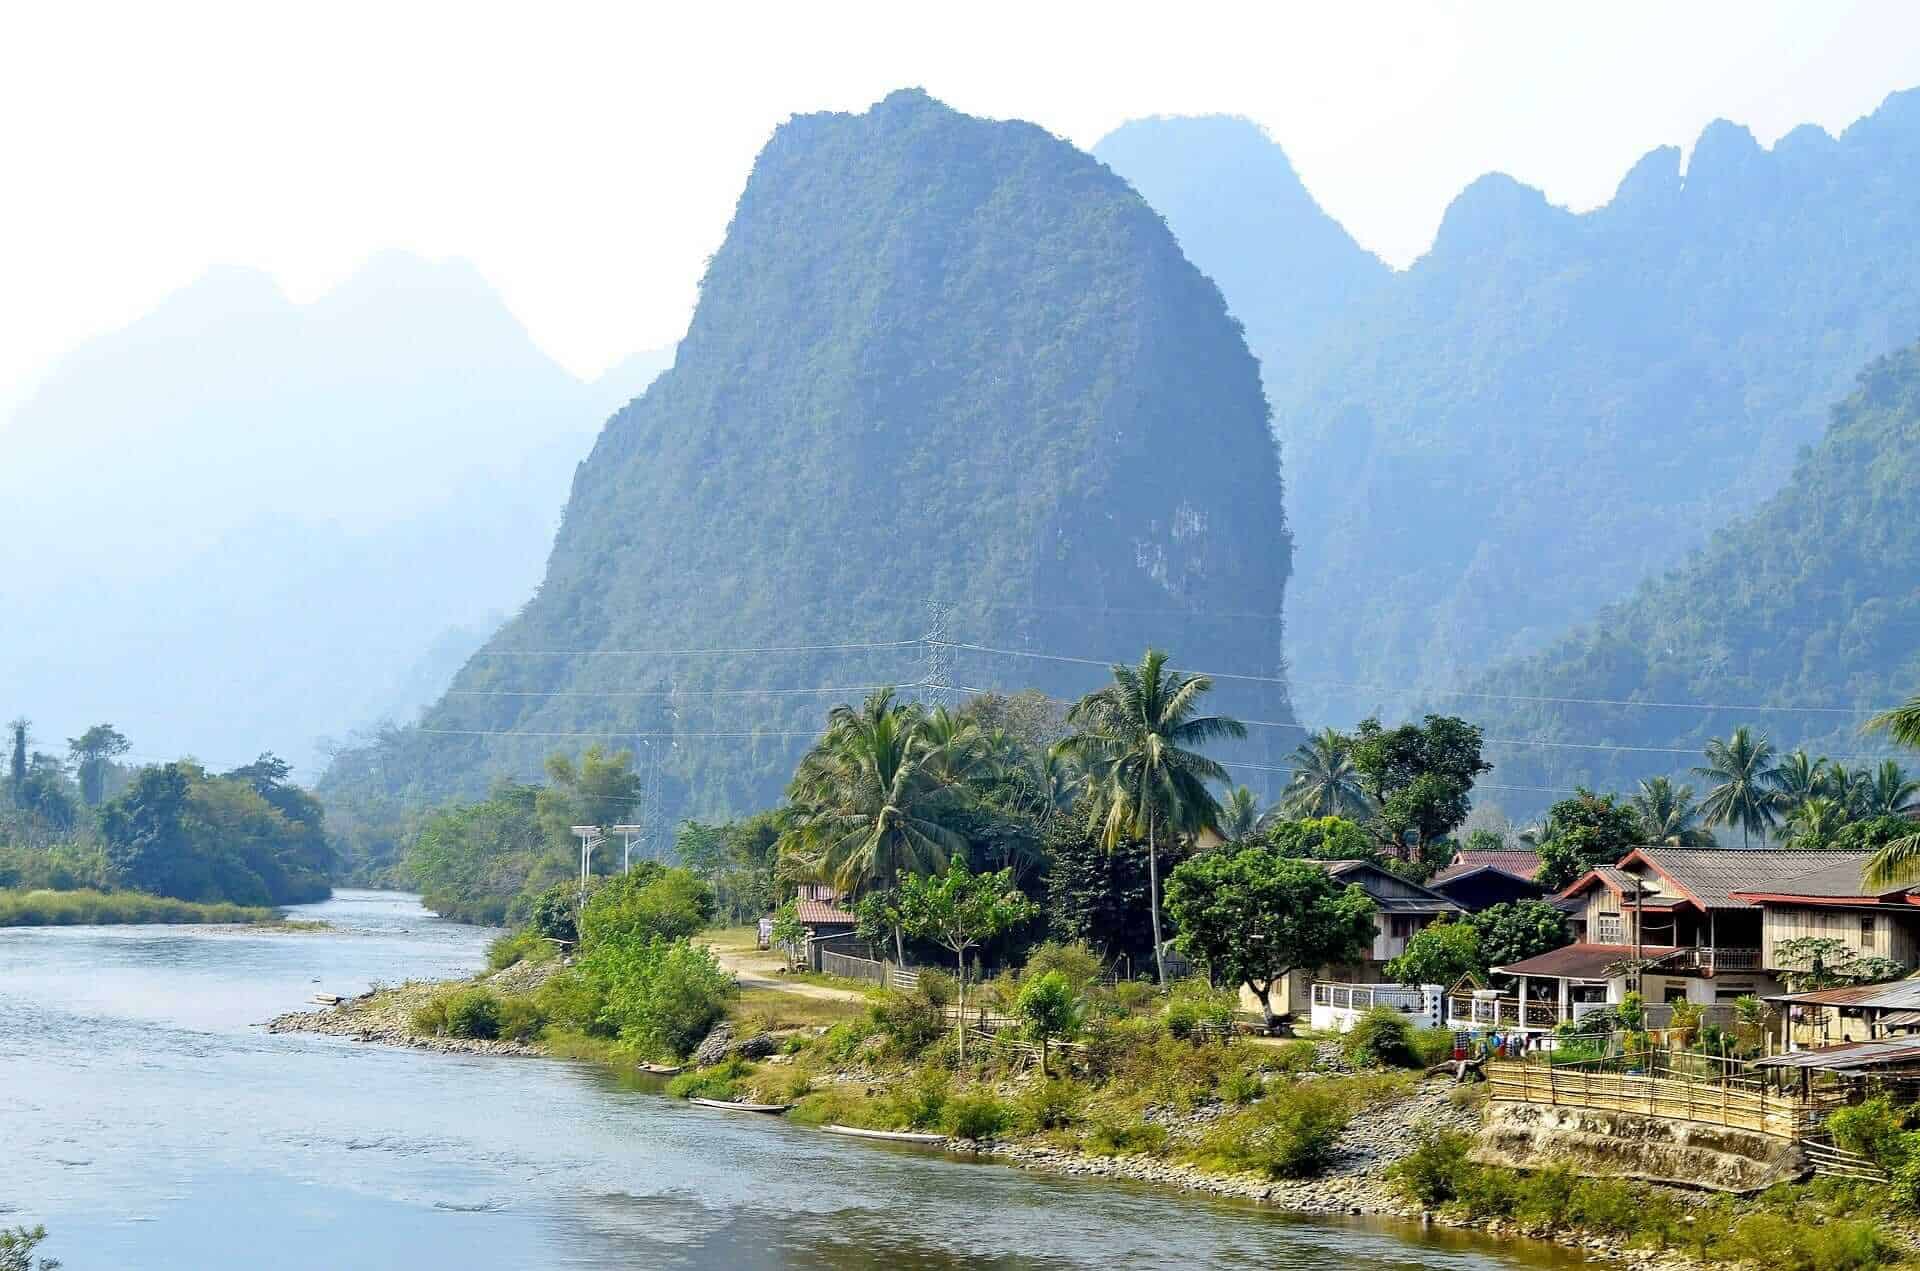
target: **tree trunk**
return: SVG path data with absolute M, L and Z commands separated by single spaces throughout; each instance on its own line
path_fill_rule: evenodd
M 1256 996 L 1260 1004 L 1266 1029 L 1270 1035 L 1277 1021 L 1270 1004 L 1270 992 L 1275 981 L 1268 981 L 1264 988 L 1248 979 L 1245 984 Z
M 959 968 L 957 1005 L 958 1017 L 958 1060 L 963 1063 L 965 1058 L 966 1002 L 965 954 L 964 949 L 956 950 Z
M 896 949 L 896 963 L 904 971 L 906 966 L 904 959 L 902 927 L 896 923 L 893 927 L 894 942 Z
M 1160 890 L 1157 866 L 1157 852 L 1153 811 L 1150 806 L 1148 813 L 1149 850 L 1150 911 L 1156 973 L 1160 989 L 1165 990 L 1168 984 L 1163 955 L 1163 943 L 1160 910 Z
M 1043 1079 L 1050 1077 L 1048 1062 L 1050 1035 L 1043 1033 L 1041 1040 L 1041 1070 Z

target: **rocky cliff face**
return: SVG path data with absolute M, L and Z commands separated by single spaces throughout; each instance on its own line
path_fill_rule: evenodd
M 545 751 L 643 736 L 663 755 L 667 802 L 676 810 L 752 809 L 774 797 L 829 706 L 879 683 L 914 684 L 933 669 L 958 688 L 1033 687 L 1072 697 L 1103 681 L 1102 667 L 1033 656 L 1133 660 L 1149 642 L 1173 649 L 1182 665 L 1275 678 L 1223 683 L 1222 707 L 1286 725 L 1280 611 L 1291 559 L 1276 455 L 1257 367 L 1215 287 L 1184 258 L 1159 216 L 1106 167 L 1033 126 L 967 118 L 917 92 L 896 93 L 863 114 L 800 116 L 779 130 L 756 162 L 673 368 L 608 424 L 578 475 L 542 586 L 462 673 L 425 726 L 337 765 L 331 788 L 476 790 L 491 772 L 528 770 Z M 1291 748 L 1299 734 L 1270 728 L 1239 757 L 1258 761 Z M 947 638 L 960 644 L 933 663 L 919 640 L 937 608 Z

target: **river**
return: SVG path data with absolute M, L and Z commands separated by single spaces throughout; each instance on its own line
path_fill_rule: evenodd
M 0 1225 L 45 1223 L 52 1233 L 43 1250 L 76 1271 L 269 1267 L 293 1271 L 347 1268 L 1307 1267 L 1480 1269 L 1551 1265 L 1544 1254 L 1396 1224 L 1303 1222 L 1257 1208 L 1116 1183 L 1059 1179 L 907 1149 L 858 1144 L 780 1122 L 694 1108 L 585 1064 L 423 1053 L 310 1035 L 268 1035 L 258 1024 L 321 991 L 355 993 L 372 983 L 471 973 L 493 932 L 433 918 L 410 895 L 348 890 L 292 914 L 330 922 L 327 933 L 255 932 L 232 928 L 127 927 L 0 929 Z

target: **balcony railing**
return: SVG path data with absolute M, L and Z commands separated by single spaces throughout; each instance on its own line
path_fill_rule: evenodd
M 1312 987 L 1312 1001 L 1314 1005 L 1363 1013 L 1376 1006 L 1387 1006 L 1404 1013 L 1419 1014 L 1426 1010 L 1425 997 L 1419 988 L 1397 984 L 1356 984 L 1325 982 L 1315 982 Z
M 1449 1026 L 1468 1028 L 1527 1028 L 1550 1029 L 1566 1018 L 1556 1002 L 1533 1000 L 1523 1002 L 1513 997 L 1477 997 L 1468 992 L 1449 995 L 1447 1021 Z
M 1761 968 L 1761 950 L 1757 948 L 1735 947 L 1706 947 L 1696 946 L 1680 950 L 1663 961 L 1662 969 L 1693 970 L 1709 974 L 1724 972 L 1755 971 Z

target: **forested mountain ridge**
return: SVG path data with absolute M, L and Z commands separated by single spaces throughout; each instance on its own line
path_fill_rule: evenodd
M 1798 448 L 1818 437 L 1826 411 L 1861 365 L 1920 334 L 1920 91 L 1897 94 L 1836 138 L 1804 126 L 1764 150 L 1745 129 L 1723 121 L 1706 128 L 1684 163 L 1677 147 L 1653 150 L 1628 173 L 1607 205 L 1574 215 L 1503 174 L 1482 177 L 1453 202 L 1429 253 L 1344 309 L 1305 350 L 1276 347 L 1292 334 L 1263 328 L 1272 297 L 1241 293 L 1257 271 L 1222 272 L 1223 289 L 1262 360 L 1288 473 L 1289 514 L 1300 553 L 1287 616 L 1295 697 L 1305 715 L 1343 722 L 1381 705 L 1391 714 L 1418 701 L 1414 686 L 1453 687 L 1503 657 L 1532 651 L 1674 561 L 1782 485 Z M 1171 226 L 1198 260 L 1215 254 L 1206 239 L 1221 213 L 1197 219 L 1165 195 Z M 1262 199 L 1222 175 L 1202 192 L 1214 203 Z M 1281 240 L 1268 253 L 1284 260 L 1294 248 Z
M 871 683 L 917 683 L 930 666 L 920 638 L 934 602 L 948 604 L 947 638 L 997 648 L 1133 661 L 1148 642 L 1165 643 L 1191 664 L 1280 675 L 1280 613 L 1290 558 L 1277 461 L 1256 365 L 1214 286 L 1183 258 L 1161 219 L 1106 167 L 1032 125 L 967 118 L 916 92 L 898 92 L 862 114 L 801 115 L 780 128 L 756 161 L 673 368 L 608 424 L 576 479 L 543 584 L 415 729 L 337 760 L 323 787 L 329 800 L 416 799 L 480 790 L 493 773 L 528 773 L 545 752 L 655 733 L 671 812 L 753 811 L 776 796 L 828 704 L 860 700 Z M 1100 683 L 1102 668 L 951 649 L 944 672 L 955 687 L 1037 686 L 1066 698 Z M 1281 722 L 1291 718 L 1279 684 L 1223 687 L 1221 708 Z
M 1321 208 L 1302 183 L 1283 151 L 1253 121 L 1230 116 L 1148 118 L 1129 122 L 1102 139 L 1091 152 L 1125 178 L 1167 219 L 1189 259 L 1221 287 L 1235 316 L 1244 324 L 1270 391 L 1291 382 L 1328 327 L 1390 279 L 1391 271 Z
M 1835 409 L 1826 436 L 1802 454 L 1786 486 L 1751 514 L 1735 520 L 1681 566 L 1643 584 L 1629 600 L 1602 610 L 1594 621 L 1536 655 L 1495 668 L 1471 686 L 1487 698 L 1446 700 L 1485 721 L 1489 734 L 1592 746 L 1662 747 L 1684 752 L 1489 746 L 1502 781 L 1625 790 L 1640 776 L 1687 772 L 1705 741 L 1746 723 L 1767 734 L 1781 750 L 1804 745 L 1813 755 L 1871 755 L 1886 751 L 1886 740 L 1858 732 L 1866 714 L 1898 704 L 1920 687 L 1920 410 L 1920 345 L 1877 360 L 1859 375 L 1857 390 Z M 1724 710 L 1503 700 L 1526 696 L 1726 705 Z
M 212 270 L 128 326 L 74 349 L 0 426 L 0 560 L 15 608 L 0 637 L 16 708 L 62 736 L 103 717 L 118 721 L 156 753 L 193 753 L 220 767 L 278 745 L 311 780 L 318 738 L 419 706 L 405 678 L 438 636 L 512 609 L 537 577 L 572 473 L 605 415 L 643 388 L 650 372 L 635 364 L 602 383 L 584 383 L 544 355 L 473 268 L 389 251 L 310 304 L 293 303 L 267 275 L 239 267 Z

